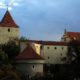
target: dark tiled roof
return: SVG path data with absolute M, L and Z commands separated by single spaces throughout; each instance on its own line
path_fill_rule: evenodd
M 7 10 L 5 14 L 0 23 L 0 26 L 3 27 L 12 27 L 19 28 L 19 27 L 14 21 L 8 10 Z
M 68 36 L 72 39 L 77 38 L 75 39 L 80 40 L 80 32 L 67 32 Z
M 17 56 L 16 55 L 15 59 L 25 60 L 32 59 L 38 59 L 43 60 L 43 58 L 35 52 L 31 46 L 29 45 L 30 46 L 26 47 L 26 49 L 21 53 Z
M 65 45 L 65 46 L 69 44 L 67 42 L 63 42 L 51 41 L 41 41 L 31 40 L 27 40 L 27 42 L 37 43 L 37 44 L 50 45 Z

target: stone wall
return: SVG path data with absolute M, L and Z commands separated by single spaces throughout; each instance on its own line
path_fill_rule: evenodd
M 0 27 L 0 44 L 3 44 L 10 40 L 17 38 L 19 39 L 19 28 L 7 27 Z
M 43 45 L 40 51 L 42 52 L 40 52 L 42 57 L 45 59 L 45 63 L 48 64 L 63 64 L 64 62 L 63 63 L 62 58 L 66 57 L 67 50 L 67 46 L 63 46 L 62 44 L 62 46 L 56 45 Z

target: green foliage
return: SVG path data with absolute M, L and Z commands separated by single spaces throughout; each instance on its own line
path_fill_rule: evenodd
M 8 57 L 6 53 L 0 49 L 0 64 L 5 63 L 8 61 Z
M 24 41 L 23 42 L 29 39 L 25 38 L 27 37 L 21 36 L 20 41 Z
M 9 41 L 8 43 L 1 45 L 1 49 L 6 53 L 7 53 L 9 59 L 11 59 L 16 56 L 18 55 L 20 50 L 19 49 L 19 45 L 15 44 L 17 43 L 13 41 Z
M 67 55 L 68 59 L 68 62 L 72 64 L 80 64 L 80 41 L 76 40 L 72 40 L 69 44 Z

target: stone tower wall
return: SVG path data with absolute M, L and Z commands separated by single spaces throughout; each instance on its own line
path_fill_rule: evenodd
M 10 40 L 17 38 L 19 39 L 19 28 L 9 27 L 1 27 L 0 25 L 0 44 L 3 44 L 9 41 Z

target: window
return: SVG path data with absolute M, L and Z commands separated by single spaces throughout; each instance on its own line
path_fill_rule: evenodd
M 33 67 L 34 69 L 34 64 Z
M 62 51 L 64 48 L 65 47 L 62 47 Z
M 8 29 L 8 32 L 10 32 L 10 29 Z
M 48 58 L 49 59 L 50 59 L 49 55 Z
M 54 49 L 57 49 L 57 47 L 54 47 Z
M 49 49 L 49 47 L 46 48 Z
M 43 49 L 43 46 L 40 46 L 40 49 Z

